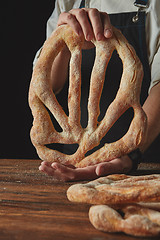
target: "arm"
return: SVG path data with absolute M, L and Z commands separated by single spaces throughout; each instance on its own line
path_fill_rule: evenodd
M 160 132 L 160 100 L 159 102 L 160 96 L 160 83 L 158 83 L 151 89 L 150 93 L 143 106 L 143 108 L 146 114 L 147 114 L 148 122 L 148 127 L 146 136 L 146 140 L 144 144 L 141 148 L 141 151 L 144 152 L 148 148 L 158 135 Z
M 70 52 L 66 46 L 58 55 L 54 61 L 52 66 L 51 77 L 51 84 L 55 93 L 55 94 L 59 92 L 63 87 L 67 78 L 68 74 L 68 67 L 70 56 Z M 63 68 L 63 72 L 62 70 Z

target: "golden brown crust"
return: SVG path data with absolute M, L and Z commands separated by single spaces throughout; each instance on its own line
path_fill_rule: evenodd
M 80 71 L 81 65 L 81 50 L 84 40 L 76 35 L 69 26 L 65 25 L 57 28 L 45 43 L 40 56 L 34 69 L 29 92 L 29 103 L 34 119 L 31 131 L 31 140 L 37 151 L 39 156 L 43 160 L 53 162 L 57 162 L 74 165 L 78 167 L 83 167 L 119 157 L 137 148 L 144 141 L 146 126 L 146 116 L 141 107 L 139 102 L 139 98 L 143 74 L 142 65 L 133 48 L 124 37 L 119 30 L 113 27 L 113 34 L 112 38 L 104 41 L 93 41 L 96 47 L 96 58 L 92 73 L 88 105 L 88 113 L 89 119 L 87 128 L 83 129 L 80 123 L 80 105 L 81 75 Z M 52 90 L 50 83 L 50 76 L 52 64 L 55 58 L 65 45 L 66 44 L 71 52 L 70 69 L 70 81 L 68 101 L 69 116 L 67 116 L 58 102 Z M 99 102 L 103 86 L 106 67 L 114 49 L 116 49 L 123 63 L 123 72 L 119 90 L 115 99 L 109 107 L 103 120 L 99 124 L 97 120 L 99 113 Z M 98 145 L 103 137 L 117 120 L 130 106 L 134 109 L 134 117 L 127 133 L 119 140 L 106 145 L 88 157 L 85 157 L 86 152 Z M 72 144 L 77 143 L 79 146 L 75 154 L 70 155 L 66 155 L 60 152 L 49 149 L 44 145 L 51 143 L 57 143 Z M 57 132 L 52 123 L 46 107 L 50 110 L 62 128 L 63 132 Z
M 101 231 L 110 232 L 123 232 L 130 235 L 137 236 L 156 236 L 160 235 L 160 175 L 158 174 L 153 175 L 135 176 L 129 176 L 122 174 L 114 174 L 106 177 L 102 177 L 96 180 L 81 184 L 77 184 L 73 185 L 69 188 L 67 192 L 67 196 L 70 201 L 83 203 L 96 204 L 96 206 L 92 206 L 89 211 L 89 218 L 93 226 L 97 229 Z
M 137 236 L 156 236 L 160 235 L 160 212 L 148 208 L 144 208 L 137 205 L 129 205 L 123 208 L 120 208 L 120 213 L 111 207 L 104 205 L 100 205 L 96 206 L 92 206 L 89 211 L 89 218 L 94 227 L 99 230 L 107 232 L 123 232 L 130 235 Z M 119 214 L 124 213 L 124 217 Z
M 155 202 L 160 200 L 160 175 L 156 175 L 134 176 L 129 176 L 122 174 L 116 174 L 100 178 L 90 182 L 82 184 L 77 184 L 73 185 L 69 188 L 67 192 L 67 196 L 70 201 L 77 202 L 81 202 L 93 204 L 105 204 L 109 205 L 130 203 L 145 202 Z

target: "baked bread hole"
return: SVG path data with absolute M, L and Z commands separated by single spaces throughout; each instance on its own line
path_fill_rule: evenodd
M 126 112 L 121 115 L 121 116 L 114 124 L 107 133 L 101 140 L 99 145 L 95 147 L 86 153 L 85 156 L 88 156 L 95 152 L 99 149 L 103 147 L 105 144 L 106 143 L 110 143 L 115 142 L 122 138 L 126 133 L 129 129 L 129 127 L 132 121 L 134 115 L 134 111 L 133 108 L 129 108 Z M 98 124 L 99 126 L 99 123 Z
M 65 144 L 57 143 L 54 143 L 45 145 L 47 148 L 54 150 L 56 150 L 67 155 L 71 155 L 75 153 L 77 150 L 79 146 L 78 144 Z

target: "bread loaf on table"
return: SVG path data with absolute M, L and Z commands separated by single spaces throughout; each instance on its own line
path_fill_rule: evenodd
M 89 211 L 89 218 L 92 224 L 96 229 L 107 232 L 123 232 L 130 235 L 137 236 L 158 236 L 160 232 L 160 174 L 147 175 L 143 176 L 129 176 L 122 174 L 115 174 L 103 177 L 87 183 L 83 183 L 75 184 L 70 187 L 67 192 L 67 196 L 70 201 L 83 203 L 96 204 L 96 205 L 91 207 Z
M 147 208 L 142 207 L 137 205 L 129 205 L 120 209 L 120 212 L 124 214 L 124 218 L 118 211 L 106 205 L 98 205 L 96 206 L 92 206 L 89 211 L 89 218 L 91 222 L 95 228 L 101 231 L 110 232 L 123 232 L 130 235 L 137 236 L 156 236 L 160 235 L 160 212 Z
M 77 184 L 73 185 L 68 189 L 67 194 L 69 200 L 75 202 L 80 202 L 94 204 L 110 204 L 108 205 L 115 204 L 133 203 L 142 202 L 156 202 L 160 200 L 160 176 L 159 174 L 140 176 L 128 176 L 124 174 L 116 174 L 103 177 L 99 178 L 93 181 L 86 183 Z

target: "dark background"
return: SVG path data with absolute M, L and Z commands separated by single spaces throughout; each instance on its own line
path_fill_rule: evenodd
M 0 79 L 1 77 L 0 95 L 0 158 L 37 158 L 35 150 L 30 141 L 29 133 L 32 123 L 32 116 L 28 104 L 28 90 L 32 72 L 32 64 L 35 54 L 44 42 L 46 35 L 46 23 L 54 8 L 55 0 L 50 0 L 40 1 L 36 0 L 22 1 L 16 0 L 14 1 L 4 1 L 0 8 L 1 18 L 1 51 L 0 55 L 1 61 Z

